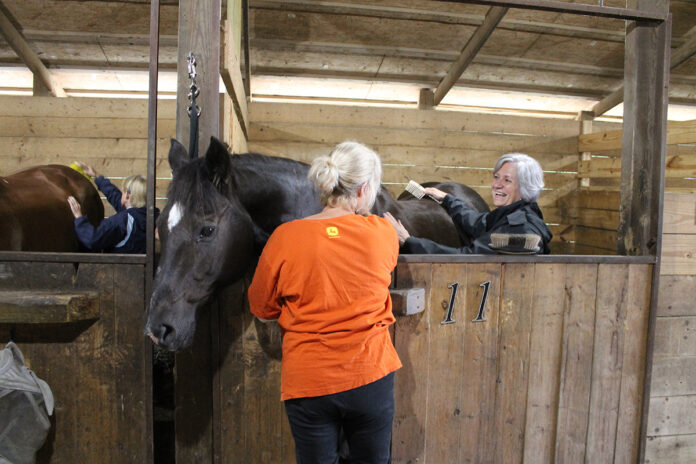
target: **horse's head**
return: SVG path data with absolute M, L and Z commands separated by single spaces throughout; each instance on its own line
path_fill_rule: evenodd
M 168 201 L 159 217 L 157 227 L 161 245 L 161 254 L 147 316 L 145 331 L 155 342 L 167 349 L 176 350 L 187 347 L 192 343 L 196 322 L 196 314 L 210 298 L 217 287 L 238 280 L 250 265 L 254 257 L 254 237 L 252 220 L 238 199 L 231 178 L 231 165 L 228 151 L 218 140 L 212 139 L 204 158 L 189 159 L 186 149 L 173 139 L 168 159 L 174 175 L 168 193 Z

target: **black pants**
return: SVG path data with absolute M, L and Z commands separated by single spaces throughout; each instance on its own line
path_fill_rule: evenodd
M 394 372 L 381 379 L 369 384 L 348 391 L 323 396 L 285 400 L 285 406 L 295 443 L 297 464 L 334 464 L 338 463 L 339 435 L 342 428 L 349 446 L 351 464 L 387 464 L 390 458 L 391 432 L 394 415 Z

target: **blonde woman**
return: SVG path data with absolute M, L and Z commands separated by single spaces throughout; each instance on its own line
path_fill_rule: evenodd
M 116 211 L 115 215 L 105 219 L 96 228 L 89 222 L 87 217 L 82 215 L 81 207 L 74 197 L 68 197 L 68 202 L 75 219 L 75 231 L 80 243 L 89 251 L 134 254 L 146 252 L 146 182 L 142 175 L 133 175 L 126 178 L 123 182 L 122 186 L 124 193 L 111 183 L 109 179 L 98 174 L 92 166 L 84 163 L 76 162 L 86 175 L 90 176 L 101 191 Z M 159 212 L 155 208 L 155 219 Z
M 381 163 L 378 155 L 365 146 L 354 141 L 338 144 L 329 156 L 320 157 L 313 162 L 308 176 L 320 190 L 323 210 L 316 215 L 282 224 L 273 232 L 262 253 L 248 295 L 251 312 L 263 320 L 277 319 L 283 333 L 281 372 L 281 399 L 284 403 L 295 442 L 297 463 L 338 463 L 339 435 L 343 429 L 349 446 L 351 462 L 372 463 L 388 463 L 394 412 L 393 372 L 402 366 L 387 330 L 395 322 L 388 288 L 398 255 L 399 247 L 396 231 L 387 220 L 369 213 L 381 185 Z

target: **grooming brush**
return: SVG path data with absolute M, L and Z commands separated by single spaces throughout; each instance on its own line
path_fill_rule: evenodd
M 415 198 L 420 199 L 424 198 L 425 194 L 424 187 L 411 179 L 405 188 L 405 190 L 414 196 Z M 432 199 L 439 204 L 442 202 L 430 195 L 426 195 Z
M 536 234 L 516 234 L 494 233 L 490 235 L 491 240 L 490 247 L 501 253 L 522 254 L 532 254 L 539 251 L 541 243 L 541 237 Z

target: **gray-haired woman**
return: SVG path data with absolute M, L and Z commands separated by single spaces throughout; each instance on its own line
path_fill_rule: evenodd
M 544 185 L 542 169 L 538 162 L 526 154 L 510 153 L 500 157 L 494 168 L 491 189 L 495 210 L 485 213 L 480 213 L 470 209 L 460 200 L 436 188 L 426 188 L 425 193 L 435 199 L 440 201 L 451 217 L 455 225 L 472 238 L 473 243 L 470 247 L 455 248 L 442 245 L 428 239 L 412 237 L 400 222 L 388 213 L 384 214 L 397 231 L 402 253 L 423 254 L 476 254 L 509 253 L 546 254 L 550 252 L 548 245 L 552 235 L 536 202 Z

